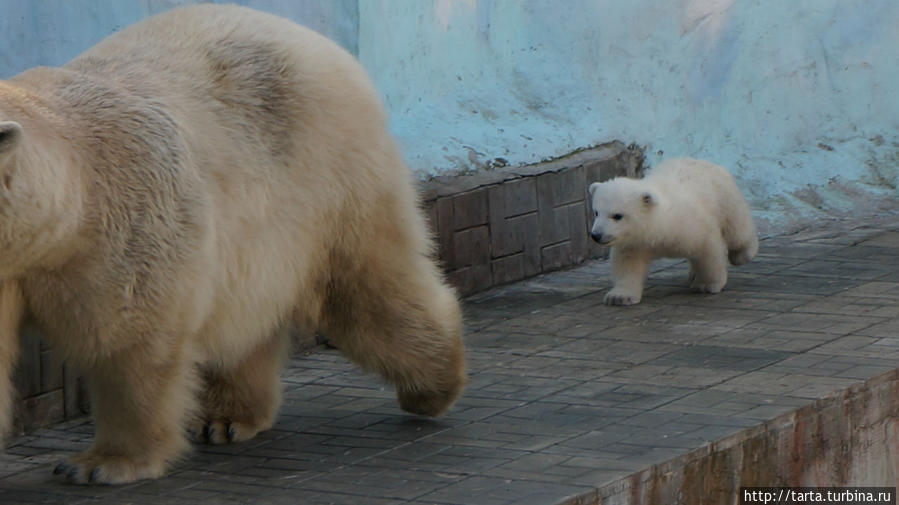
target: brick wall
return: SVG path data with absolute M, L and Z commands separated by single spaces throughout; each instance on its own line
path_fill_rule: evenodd
M 438 241 L 440 259 L 451 283 L 464 295 L 545 272 L 577 264 L 588 258 L 601 256 L 605 251 L 590 240 L 588 235 L 589 209 L 586 200 L 588 184 L 618 176 L 642 176 L 642 151 L 619 142 L 612 143 L 578 152 L 563 158 L 526 167 L 504 168 L 462 176 L 436 178 L 423 184 L 423 202 Z

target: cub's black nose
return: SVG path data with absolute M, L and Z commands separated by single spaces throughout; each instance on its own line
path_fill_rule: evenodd
M 603 236 L 601 233 L 591 232 L 590 235 L 592 239 L 593 240 L 598 243 L 601 243 Z

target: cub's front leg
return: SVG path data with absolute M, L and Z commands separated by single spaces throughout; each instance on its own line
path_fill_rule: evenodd
M 644 251 L 612 247 L 610 257 L 612 270 L 613 288 L 604 296 L 604 304 L 609 305 L 632 305 L 641 302 L 643 288 L 649 266 L 652 260 L 652 256 Z
M 140 339 L 134 344 L 98 359 L 85 369 L 95 424 L 94 442 L 89 449 L 58 465 L 54 472 L 75 483 L 123 484 L 143 479 L 160 477 L 165 471 L 167 464 L 181 455 L 188 446 L 185 431 L 190 412 L 194 409 L 197 381 L 194 365 L 183 356 L 184 344 L 174 337 L 165 335 L 152 335 Z

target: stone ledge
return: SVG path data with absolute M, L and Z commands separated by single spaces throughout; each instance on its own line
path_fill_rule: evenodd
M 575 152 L 554 160 L 521 167 L 507 167 L 466 175 L 437 177 L 421 185 L 422 202 L 438 244 L 439 257 L 450 282 L 464 295 L 546 272 L 578 264 L 589 258 L 601 257 L 607 251 L 588 240 L 589 210 L 586 200 L 587 188 L 590 183 L 620 176 L 641 177 L 643 169 L 643 152 L 638 148 L 615 141 L 600 146 Z
M 899 456 L 894 449 L 899 443 L 899 370 L 894 370 L 826 397 L 769 421 L 708 444 L 681 456 L 603 486 L 592 492 L 563 501 L 558 505 L 598 505 L 608 503 L 631 505 L 646 503 L 735 503 L 741 501 L 734 494 L 742 487 L 800 486 L 813 487 L 852 486 L 896 486 Z

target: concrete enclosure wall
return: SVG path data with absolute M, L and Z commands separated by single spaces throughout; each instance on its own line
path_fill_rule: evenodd
M 891 0 L 815 0 L 738 2 L 734 0 L 568 0 L 563 3 L 540 0 L 241 0 L 243 4 L 289 17 L 325 33 L 359 56 L 389 106 L 392 122 L 412 168 L 423 176 L 531 163 L 616 139 L 647 146 L 649 165 L 664 156 L 687 155 L 710 159 L 732 168 L 765 228 L 790 228 L 793 220 L 822 214 L 870 213 L 894 207 L 899 179 L 899 67 L 899 4 Z M 61 64 L 117 28 L 190 0 L 0 0 L 0 79 L 32 66 Z
M 360 55 L 386 96 L 397 132 L 414 167 L 431 172 L 489 167 L 498 157 L 515 165 L 560 155 L 578 148 L 615 139 L 647 146 L 649 164 L 664 156 L 695 156 L 719 162 L 733 169 L 759 217 L 778 228 L 788 227 L 795 216 L 809 217 L 823 212 L 845 213 L 878 196 L 880 204 L 893 207 L 899 175 L 899 64 L 899 4 L 890 0 L 815 0 L 738 2 L 734 0 L 571 0 L 565 1 L 435 0 L 427 2 L 360 1 Z

